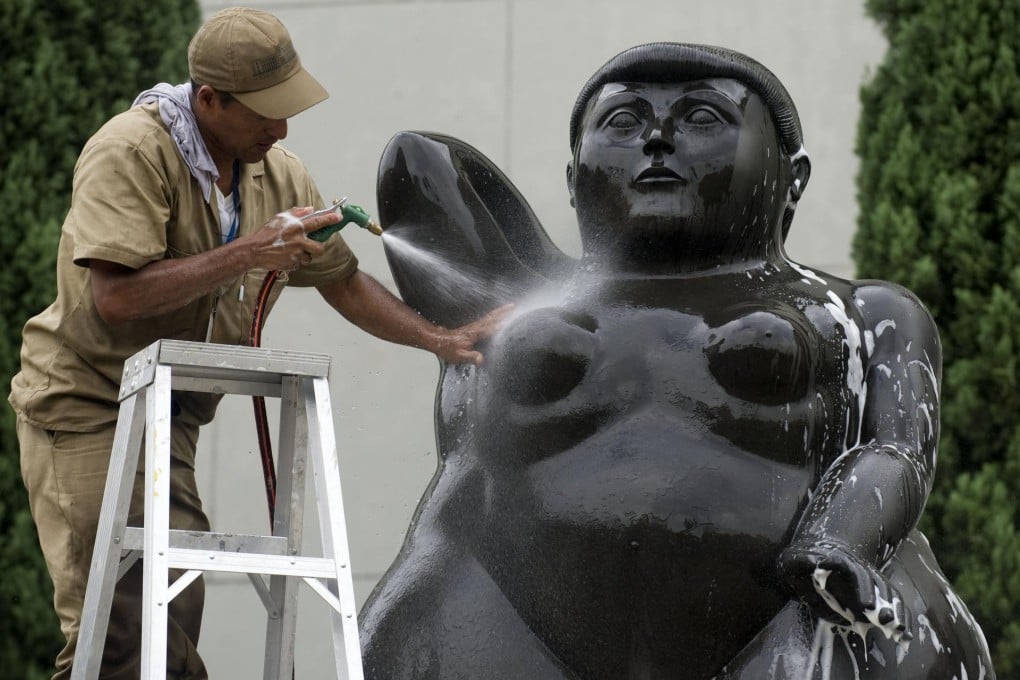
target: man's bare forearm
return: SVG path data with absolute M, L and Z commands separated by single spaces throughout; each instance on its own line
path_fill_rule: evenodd
M 113 325 L 130 321 L 160 316 L 180 308 L 200 297 L 207 295 L 252 269 L 281 270 L 291 271 L 323 253 L 324 245 L 306 237 L 307 233 L 336 222 L 340 218 L 333 214 L 302 219 L 312 208 L 299 208 L 276 216 L 255 232 L 208 251 L 183 258 L 171 258 L 153 262 L 136 270 L 112 262 L 94 261 L 90 264 L 92 275 L 92 291 L 97 310 L 106 322 Z
M 105 321 L 112 325 L 159 316 L 176 310 L 232 281 L 252 267 L 254 260 L 250 247 L 239 241 L 206 252 L 183 258 L 167 259 L 153 262 L 137 270 L 110 262 L 92 261 L 90 265 L 93 293 L 98 311 Z

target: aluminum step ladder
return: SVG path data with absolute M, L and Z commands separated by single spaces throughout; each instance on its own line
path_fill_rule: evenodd
M 298 585 L 302 580 L 329 604 L 337 675 L 340 680 L 363 680 L 353 585 L 328 384 L 329 356 L 317 354 L 161 339 L 126 361 L 119 397 L 120 407 L 73 666 L 72 680 L 95 680 L 98 676 L 116 581 L 138 559 L 143 557 L 142 679 L 166 678 L 167 604 L 206 570 L 247 574 L 268 611 L 264 679 L 292 680 Z M 272 535 L 264 536 L 169 530 L 171 390 L 280 397 L 277 501 Z M 314 479 L 324 556 L 305 556 L 301 552 L 306 461 L 309 457 Z M 125 526 L 143 438 L 145 455 L 144 527 Z M 174 583 L 168 583 L 170 568 L 186 570 Z

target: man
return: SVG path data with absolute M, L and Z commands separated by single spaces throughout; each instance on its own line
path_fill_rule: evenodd
M 322 245 L 305 234 L 338 221 L 335 214 L 300 220 L 324 202 L 299 158 L 275 145 L 287 135 L 288 119 L 329 96 L 302 66 L 286 29 L 272 14 L 236 7 L 216 13 L 196 34 L 189 47 L 190 85 L 161 85 L 139 96 L 135 106 L 111 119 L 88 141 L 76 164 L 70 210 L 63 226 L 57 265 L 58 298 L 24 327 L 21 371 L 13 378 L 10 402 L 17 413 L 23 477 L 55 593 L 54 603 L 67 644 L 57 657 L 55 680 L 70 674 L 118 408 L 117 393 L 124 360 L 159 338 L 239 344 L 245 342 L 257 292 L 268 271 L 279 271 L 288 285 L 315 286 L 329 304 L 350 321 L 380 338 L 429 350 L 448 362 L 481 362 L 474 344 L 499 324 L 500 311 L 457 330 L 434 327 L 358 268 L 356 258 L 337 234 Z M 171 525 L 179 529 L 209 530 L 198 496 L 194 472 L 198 428 L 213 418 L 218 396 L 177 392 L 173 404 Z M 101 674 L 109 680 L 139 677 L 138 633 L 141 609 L 141 574 L 137 564 L 117 586 Z M 168 674 L 182 678 L 207 677 L 196 651 L 203 599 L 201 584 L 193 584 L 169 607 Z M 140 489 L 136 484 L 131 523 L 139 521 Z

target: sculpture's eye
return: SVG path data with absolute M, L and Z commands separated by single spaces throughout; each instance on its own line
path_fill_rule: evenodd
M 705 106 L 700 106 L 687 112 L 684 118 L 685 122 L 696 125 L 713 125 L 722 122 L 722 117 L 716 111 L 709 107 Z
M 619 130 L 630 130 L 640 125 L 640 120 L 632 111 L 626 110 L 621 110 L 612 114 L 607 121 L 607 125 L 612 128 Z

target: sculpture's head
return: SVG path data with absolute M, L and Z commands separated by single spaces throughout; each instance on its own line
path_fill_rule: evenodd
M 585 255 L 622 268 L 665 272 L 766 256 L 781 250 L 795 206 L 806 185 L 811 165 L 803 148 L 799 118 L 788 92 L 768 69 L 745 55 L 717 47 L 675 43 L 652 43 L 625 50 L 601 67 L 582 88 L 570 118 L 570 140 L 573 156 L 566 171 L 572 206 L 576 207 Z

